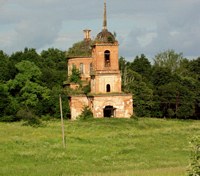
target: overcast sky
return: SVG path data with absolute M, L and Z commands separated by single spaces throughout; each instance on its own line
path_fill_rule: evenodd
M 185 57 L 192 58 L 197 58 L 200 54 L 200 0 L 107 0 L 107 6 L 108 28 L 109 32 L 116 32 L 118 40 L 120 44 L 120 55 L 131 61 L 137 55 L 144 54 L 151 59 L 158 53 L 169 49 L 173 49 L 178 53 L 182 52 Z M 36 48 L 38 52 L 53 47 L 63 50 L 67 50 L 74 43 L 83 40 L 83 29 L 92 29 L 91 35 L 93 38 L 102 30 L 103 12 L 103 6 L 104 0 L 0 0 L 0 49 L 10 54 L 16 51 L 22 50 L 26 47 L 31 48 Z

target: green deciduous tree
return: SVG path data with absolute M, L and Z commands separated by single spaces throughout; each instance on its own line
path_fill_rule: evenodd
M 124 57 L 120 57 L 119 62 L 119 68 L 121 72 L 122 80 L 122 87 L 123 89 L 125 84 L 126 86 L 127 76 L 126 78 L 127 74 L 127 69 L 129 68 L 128 64 L 129 66 L 129 62 L 126 61 Z
M 198 73 L 198 62 L 194 61 L 190 61 L 184 58 L 181 53 L 177 54 L 174 50 L 170 50 L 163 52 L 156 55 L 154 62 L 153 70 L 151 76 L 151 80 L 154 86 L 154 100 L 157 106 L 154 107 L 154 113 L 161 117 L 166 117 L 189 118 L 194 118 L 194 117 L 198 118 L 199 106 L 199 84 L 198 79 L 195 75 L 199 75 L 193 72 L 195 69 Z
M 0 54 L 0 65 L 1 71 L 0 78 L 1 84 L 0 88 L 2 89 L 1 95 L 2 101 L 0 102 L 3 115 L 4 114 L 9 115 L 16 115 L 18 111 L 23 112 L 27 112 L 27 114 L 35 114 L 41 116 L 47 114 L 57 117 L 59 113 L 58 96 L 59 94 L 63 94 L 61 90 L 63 82 L 67 77 L 67 69 L 66 53 L 60 50 L 52 48 L 42 51 L 40 55 L 33 49 L 25 48 L 24 51 L 18 51 L 12 54 L 10 57 L 1 51 Z M 68 117 L 69 115 L 69 110 L 68 101 L 65 95 L 64 105 L 65 103 Z
M 1 98 L 0 105 L 0 117 L 3 117 L 5 114 L 5 108 L 10 105 L 8 104 L 10 103 L 9 100 L 8 96 L 9 98 L 8 86 L 7 88 L 6 84 L 0 83 L 0 100 Z
M 154 86 L 154 87 L 158 87 L 158 86 L 166 84 L 174 80 L 174 77 L 171 72 L 170 69 L 156 66 L 154 66 L 152 72 L 151 77 L 151 81 Z
M 182 77 L 181 82 L 182 86 L 183 86 L 190 92 L 189 95 L 191 95 L 191 99 L 192 97 L 194 98 L 193 105 L 190 104 L 191 108 L 195 107 L 195 111 L 193 116 L 190 117 L 192 118 L 199 119 L 200 111 L 200 82 L 196 79 L 193 77 Z M 186 103 L 192 102 L 187 100 Z M 189 107 L 190 106 L 186 107 L 189 108 Z
M 70 118 L 70 110 L 68 98 L 67 94 L 64 91 L 62 87 L 57 85 L 58 86 L 54 86 L 50 91 L 49 98 L 47 99 L 43 99 L 39 102 L 37 106 L 38 112 L 39 115 L 41 116 L 47 114 L 45 115 L 50 115 L 51 117 L 60 118 L 60 112 L 59 99 L 59 95 L 63 96 L 62 97 L 62 101 L 63 113 L 64 118 Z
M 141 117 L 146 116 L 146 117 L 151 116 L 151 111 L 153 104 L 153 90 L 142 80 L 142 76 L 138 73 L 128 68 L 126 78 L 127 78 L 126 83 L 124 86 L 124 91 L 127 92 L 132 93 L 133 95 L 134 110 L 137 116 Z
M 197 59 L 190 61 L 188 65 L 189 65 L 188 68 L 189 70 L 191 75 L 189 76 L 191 76 L 199 81 L 200 81 L 200 57 L 197 58 Z
M 14 63 L 10 60 L 9 56 L 6 54 L 1 50 L 0 51 L 0 82 L 4 82 L 8 81 L 8 80 L 13 78 L 16 73 L 16 68 L 14 67 Z
M 175 72 L 179 70 L 180 69 L 182 60 L 184 59 L 182 53 L 177 53 L 173 50 L 169 50 L 162 52 L 156 55 L 154 60 L 154 64 L 155 66 L 168 68 L 171 72 Z
M 157 95 L 157 101 L 156 99 L 157 104 L 159 101 L 160 106 L 159 109 L 160 109 L 162 113 L 162 117 L 171 117 L 184 118 L 188 118 L 194 115 L 195 109 L 195 97 L 193 92 L 191 91 L 185 86 L 177 82 L 170 82 L 170 83 L 159 86 L 155 92 L 155 95 Z
M 44 99 L 49 99 L 49 89 L 40 85 L 40 83 L 39 79 L 41 75 L 41 72 L 39 68 L 33 62 L 27 61 L 22 61 L 16 64 L 16 66 L 19 72 L 15 77 L 13 80 L 9 80 L 7 83 L 8 88 L 10 93 L 15 101 L 13 102 L 16 102 L 22 107 L 25 109 L 33 109 L 37 114 L 37 110 L 36 107 L 39 102 Z
M 63 83 L 64 80 L 65 82 L 67 75 L 67 63 L 66 59 L 65 52 L 62 51 L 57 49 L 51 48 L 47 50 L 44 50 L 41 52 L 42 62 L 40 62 L 40 67 L 42 72 L 42 76 L 41 79 L 44 85 L 45 84 L 48 88 L 52 88 L 57 85 L 62 85 Z
M 27 60 L 33 62 L 38 66 L 39 62 L 41 61 L 41 57 L 40 56 L 36 51 L 36 49 L 32 48 L 25 48 L 24 51 L 18 51 L 14 53 L 10 56 L 10 59 L 15 62 L 15 64 L 24 60 Z
M 141 54 L 140 58 L 139 56 L 136 56 L 136 57 L 132 63 L 130 64 L 130 68 L 135 71 L 141 75 L 145 78 L 147 78 L 145 79 L 149 78 L 151 70 L 151 64 L 144 54 Z

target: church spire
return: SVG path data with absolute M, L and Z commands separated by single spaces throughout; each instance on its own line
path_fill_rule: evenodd
M 106 7 L 106 0 L 104 0 L 104 15 L 103 26 L 103 30 L 107 30 L 107 20 Z

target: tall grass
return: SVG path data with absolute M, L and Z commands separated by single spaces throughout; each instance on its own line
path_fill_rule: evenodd
M 138 176 L 180 176 L 185 175 L 189 159 L 189 142 L 191 137 L 200 133 L 200 121 L 185 121 L 157 119 L 142 118 L 138 120 L 130 119 L 101 119 L 82 121 L 65 121 L 66 148 L 62 148 L 62 136 L 60 122 L 56 121 L 46 122 L 46 127 L 34 128 L 26 126 L 22 126 L 22 123 L 0 123 L 0 175 L 11 176 L 39 176 L 43 175 L 47 176 L 84 175 L 102 175 L 127 176 L 131 175 Z

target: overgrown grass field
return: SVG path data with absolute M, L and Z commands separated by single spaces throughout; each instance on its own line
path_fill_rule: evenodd
M 46 122 L 44 127 L 35 128 L 28 126 L 22 126 L 22 122 L 12 123 L 0 123 L 0 176 L 64 176 L 68 175 L 105 176 L 133 176 L 182 176 L 186 175 L 187 166 L 189 162 L 190 153 L 189 142 L 194 135 L 200 134 L 200 121 L 187 121 L 141 118 L 137 120 L 131 119 L 102 119 L 82 121 L 65 121 L 66 149 L 62 145 L 62 137 L 60 121 L 54 121 Z

